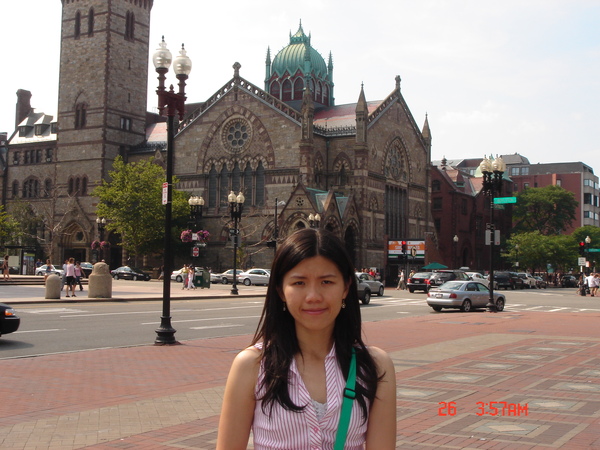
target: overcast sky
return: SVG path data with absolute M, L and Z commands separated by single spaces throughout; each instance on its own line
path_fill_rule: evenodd
M 163 34 L 173 54 L 183 42 L 193 63 L 187 91 L 189 101 L 204 101 L 233 76 L 233 62 L 241 62 L 241 76 L 262 88 L 264 84 L 266 50 L 270 45 L 272 57 L 289 43 L 289 32 L 295 33 L 301 19 L 304 31 L 312 34 L 312 46 L 326 58 L 333 53 L 336 104 L 355 103 L 363 82 L 367 100 L 383 100 L 394 88 L 396 74 L 402 77 L 401 91 L 418 125 L 422 127 L 427 113 L 433 138 L 432 159 L 480 157 L 485 154 L 521 153 L 533 163 L 546 162 L 581 161 L 593 167 L 598 176 L 600 164 L 600 0 L 372 0 L 368 2 L 353 0 L 305 0 L 297 3 L 272 0 L 213 2 L 189 0 L 155 0 L 152 12 L 150 57 Z M 37 111 L 56 112 L 61 8 L 60 0 L 29 0 L 25 2 L 2 2 L 2 41 L 6 57 L 1 80 L 0 131 L 13 132 L 17 89 L 32 91 L 32 105 Z M 154 108 L 156 77 L 151 65 L 149 85 L 149 109 Z M 176 83 L 171 72 L 169 82 Z

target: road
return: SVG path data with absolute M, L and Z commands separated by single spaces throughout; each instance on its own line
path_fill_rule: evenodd
M 161 300 L 96 303 L 66 303 L 18 305 L 17 310 L 22 320 L 22 325 L 18 332 L 0 337 L 0 359 L 68 352 L 102 348 L 123 347 L 152 344 L 156 336 L 155 330 L 159 325 L 162 308 Z M 256 288 L 257 296 L 252 298 L 226 297 L 217 299 L 171 300 L 172 325 L 177 330 L 176 339 L 182 343 L 188 340 L 252 334 L 255 330 L 262 310 L 264 288 Z M 506 312 L 533 311 L 542 313 L 565 312 L 576 314 L 600 312 L 600 298 L 577 296 L 573 289 L 549 289 L 543 290 L 503 291 L 507 297 Z M 465 313 L 445 310 L 440 313 L 433 312 L 425 303 L 425 294 L 420 292 L 412 293 L 388 289 L 383 297 L 372 297 L 370 305 L 361 305 L 363 321 L 381 321 L 403 317 L 436 314 L 443 314 L 453 318 Z M 120 288 L 127 289 L 130 282 L 133 289 L 141 283 L 120 281 Z M 465 314 L 488 314 L 484 310 Z M 214 286 L 218 289 L 231 289 L 225 286 Z

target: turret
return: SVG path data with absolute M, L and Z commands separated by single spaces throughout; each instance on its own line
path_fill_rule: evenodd
M 367 140 L 367 126 L 368 110 L 366 98 L 364 92 L 364 86 L 365 85 L 361 84 L 361 89 L 358 101 L 355 109 L 356 119 L 356 144 L 366 144 Z
M 265 83 L 265 91 L 269 92 L 269 82 L 271 75 L 271 64 L 270 47 L 268 47 L 267 52 L 266 60 L 265 62 L 266 66 Z

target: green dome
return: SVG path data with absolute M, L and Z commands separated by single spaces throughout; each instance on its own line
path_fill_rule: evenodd
M 315 49 L 310 46 L 310 36 L 306 36 L 301 25 L 294 36 L 290 36 L 290 44 L 279 52 L 275 57 L 272 64 L 272 73 L 281 76 L 287 71 L 290 75 L 294 75 L 299 69 L 305 75 L 306 66 L 305 65 L 305 59 L 307 50 L 311 73 L 316 77 L 324 80 L 327 76 L 327 66 L 323 57 Z

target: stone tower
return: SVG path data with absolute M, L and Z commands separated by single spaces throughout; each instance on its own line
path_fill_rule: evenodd
M 145 141 L 150 15 L 154 0 L 62 0 L 62 22 L 58 114 L 58 157 L 57 186 L 68 181 L 69 177 L 86 178 L 89 191 L 107 174 L 115 157 L 120 154 L 126 157 L 129 148 Z

